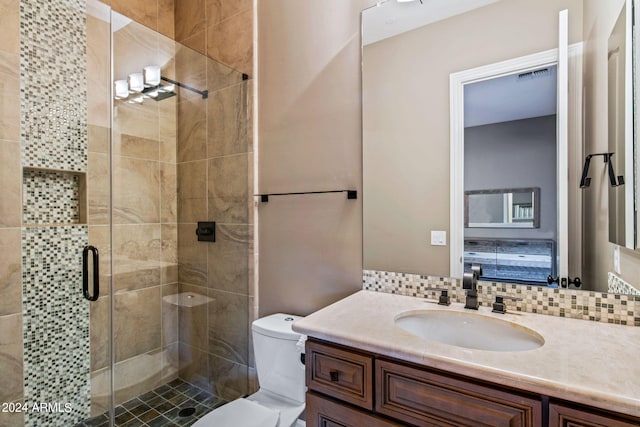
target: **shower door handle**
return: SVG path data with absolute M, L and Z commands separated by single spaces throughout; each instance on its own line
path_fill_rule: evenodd
M 97 248 L 88 244 L 83 250 L 83 263 L 82 267 L 83 281 L 83 294 L 86 299 L 90 301 L 96 301 L 99 296 L 99 254 Z M 92 252 L 93 270 L 93 294 L 89 294 L 89 262 L 88 260 L 89 252 Z

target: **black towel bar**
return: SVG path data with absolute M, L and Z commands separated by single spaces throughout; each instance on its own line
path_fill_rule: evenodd
M 300 195 L 311 194 L 341 193 L 347 193 L 347 199 L 357 199 L 357 190 L 331 190 L 329 191 L 320 191 L 302 192 L 280 193 L 259 194 L 253 195 L 261 198 L 261 202 L 266 203 L 269 201 L 269 197 L 272 196 Z

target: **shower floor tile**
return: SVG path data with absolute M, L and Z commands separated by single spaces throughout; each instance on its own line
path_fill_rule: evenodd
M 178 379 L 132 399 L 115 408 L 115 426 L 120 427 L 176 427 L 190 426 L 197 420 L 215 408 L 227 402 L 209 393 Z M 108 414 L 102 414 L 99 416 L 91 418 L 79 423 L 74 427 L 109 427 Z M 180 416 L 180 411 L 187 408 L 193 408 L 196 412 L 187 416 Z

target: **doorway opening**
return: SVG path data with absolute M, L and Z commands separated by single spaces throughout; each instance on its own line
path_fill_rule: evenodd
M 582 44 L 568 46 L 568 77 L 562 86 L 569 90 L 559 90 L 558 48 L 451 74 L 450 85 L 451 187 L 450 191 L 451 235 L 450 268 L 452 277 L 461 277 L 466 263 L 479 262 L 487 267 L 484 276 L 486 280 L 547 285 L 546 276 L 557 277 L 569 269 L 579 275 L 582 256 L 582 201 L 577 182 L 569 171 L 581 168 L 582 140 L 582 82 L 581 78 Z M 474 216 L 474 207 L 487 206 L 488 200 L 494 201 L 495 218 Z M 544 182 L 536 183 L 528 175 L 542 175 Z M 531 267 L 536 274 L 525 273 Z M 547 150 L 536 151 L 543 144 Z M 501 154 L 493 156 L 489 152 L 494 151 Z M 527 148 L 533 152 L 517 151 Z M 472 239 L 476 245 L 468 245 Z
M 557 64 L 532 70 L 495 77 L 464 85 L 464 192 L 465 196 L 464 255 L 463 262 L 465 270 L 475 263 L 481 264 L 483 268 L 481 279 L 501 282 L 546 285 L 548 276 L 557 277 L 555 246 L 558 239 L 557 226 L 557 90 Z

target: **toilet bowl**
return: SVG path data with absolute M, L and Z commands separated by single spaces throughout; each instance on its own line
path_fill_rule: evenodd
M 256 320 L 252 325 L 252 333 L 256 366 L 260 388 L 257 392 L 245 398 L 237 399 L 210 412 L 193 424 L 194 427 L 298 427 L 306 425 L 298 418 L 305 408 L 305 370 L 301 355 L 304 350 L 301 344 L 305 337 L 291 330 L 291 324 L 301 317 L 279 313 Z

